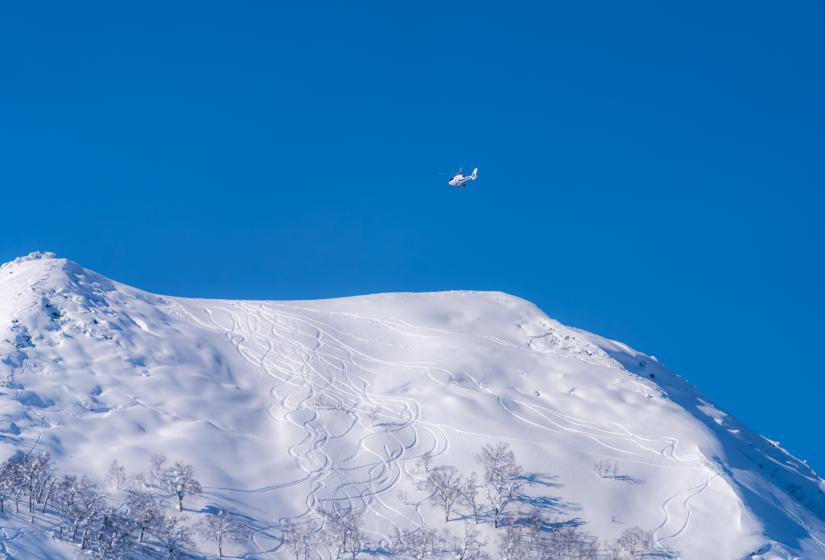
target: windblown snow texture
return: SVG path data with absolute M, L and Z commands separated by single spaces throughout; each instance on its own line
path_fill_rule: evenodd
M 101 481 L 114 458 L 131 472 L 146 471 L 153 452 L 193 464 L 205 491 L 193 499 L 191 511 L 226 506 L 246 516 L 255 532 L 245 551 L 248 558 L 273 558 L 281 543 L 277 525 L 286 517 L 311 516 L 330 503 L 349 503 L 366 510 L 364 522 L 372 539 L 391 538 L 395 531 L 427 523 L 438 527 L 440 515 L 413 486 L 415 463 L 428 452 L 436 465 L 453 465 L 465 472 L 479 469 L 473 458 L 484 443 L 508 442 L 524 469 L 527 485 L 521 500 L 609 540 L 633 525 L 652 530 L 658 547 L 688 559 L 825 558 L 825 498 L 822 481 L 807 465 L 733 419 L 655 359 L 615 342 L 561 325 L 524 300 L 497 292 L 406 293 L 299 302 L 199 300 L 158 296 L 114 282 L 65 259 L 38 252 L 0 267 L 0 460 L 20 449 L 49 449 L 61 471 L 87 475 Z M 1 515 L 0 551 L 21 558 L 72 558 L 76 550 Z M 592 466 L 603 460 L 618 463 L 619 476 L 600 480 Z

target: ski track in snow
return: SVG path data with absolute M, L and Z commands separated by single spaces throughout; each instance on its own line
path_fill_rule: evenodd
M 309 482 L 310 488 L 305 502 L 306 510 L 297 517 L 313 516 L 322 523 L 321 506 L 369 511 L 385 520 L 396 530 L 401 530 L 401 525 L 419 525 L 418 521 L 410 519 L 384 501 L 381 496 L 393 488 L 403 472 L 409 472 L 404 464 L 429 452 L 432 456 L 442 455 L 449 445 L 446 435 L 428 427 L 415 425 L 421 410 L 420 404 L 412 400 L 372 395 L 366 380 L 355 372 L 360 369 L 368 372 L 370 362 L 397 367 L 419 367 L 414 365 L 381 361 L 352 348 L 304 317 L 284 314 L 252 304 L 238 303 L 218 308 L 203 308 L 211 323 L 201 321 L 176 305 L 177 314 L 205 328 L 222 332 L 244 359 L 261 369 L 276 381 L 269 394 L 277 401 L 267 412 L 274 422 L 285 419 L 304 433 L 304 437 L 286 450 L 305 477 L 251 491 L 261 493 Z M 334 460 L 324 450 L 332 440 L 343 438 L 357 426 L 361 426 L 367 432 L 359 438 L 355 454 Z M 342 433 L 332 435 L 321 416 L 343 414 L 350 416 L 350 426 Z M 377 427 L 368 425 L 362 416 L 374 409 L 381 421 Z M 330 493 L 321 497 L 333 475 L 340 480 Z M 228 325 L 215 317 L 216 310 L 226 313 L 232 323 Z M 370 446 L 370 439 L 385 440 L 379 450 Z M 282 418 L 273 415 L 271 411 L 277 406 L 284 411 Z M 429 440 L 431 445 L 420 449 L 422 443 Z M 235 310 L 241 311 L 248 320 L 243 320 Z M 327 401 L 314 400 L 321 394 Z M 426 432 L 427 438 L 422 438 L 419 430 Z
M 662 545 L 662 541 L 676 538 L 683 534 L 690 522 L 692 515 L 692 511 L 689 504 L 697 496 L 708 489 L 712 480 L 716 475 L 708 471 L 706 479 L 703 483 L 672 495 L 663 502 L 660 507 L 663 513 L 664 517 L 661 523 L 653 531 L 653 536 L 655 545 L 660 552 L 665 552 L 668 550 Z M 684 500 L 680 503 L 684 513 L 682 519 L 682 523 L 673 532 L 666 536 L 662 537 L 658 536 L 673 522 L 679 523 L 670 513 L 669 506 L 672 501 L 681 496 L 685 496 Z
M 343 342 L 344 337 L 376 344 L 341 331 L 286 304 L 225 302 L 202 308 L 210 322 L 199 320 L 177 303 L 172 307 L 177 315 L 204 328 L 223 333 L 243 359 L 261 369 L 276 382 L 269 392 L 274 402 L 266 412 L 276 423 L 285 420 L 305 434 L 301 440 L 287 448 L 304 477 L 257 489 L 232 491 L 266 493 L 308 482 L 310 488 L 300 517 L 313 517 L 322 523 L 321 507 L 330 506 L 367 511 L 385 520 L 397 532 L 404 525 L 422 525 L 424 517 L 420 509 L 425 500 L 416 503 L 417 520 L 410 519 L 383 499 L 403 474 L 414 477 L 407 464 L 427 453 L 435 457 L 450 449 L 446 430 L 504 440 L 495 434 L 475 434 L 422 419 L 422 404 L 416 400 L 370 394 L 368 381 L 357 372 L 373 373 L 376 366 L 421 371 L 436 383 L 459 390 L 474 390 L 454 383 L 455 374 L 432 363 L 394 362 L 373 357 Z M 480 391 L 492 396 L 505 412 L 526 425 L 540 430 L 565 433 L 594 442 L 605 449 L 605 456 L 656 467 L 697 470 L 706 476 L 703 483 L 668 497 L 660 506 L 665 518 L 654 531 L 655 541 L 662 551 L 661 541 L 679 537 L 687 530 L 692 513 L 689 502 L 710 487 L 711 475 L 700 452 L 683 457 L 678 454 L 678 438 L 635 434 L 620 424 L 604 425 L 571 416 L 551 407 L 501 395 L 481 384 L 468 372 L 460 372 Z M 358 427 L 368 432 L 360 437 L 354 454 L 335 460 L 323 449 Z M 365 319 L 404 336 L 431 337 L 416 331 L 442 331 L 374 317 L 344 314 L 355 319 Z M 323 417 L 337 414 L 345 414 L 352 420 L 345 432 L 332 435 Z M 683 495 L 681 525 L 665 537 L 658 536 L 676 520 L 669 511 L 672 500 Z M 368 441 L 374 436 L 391 441 L 393 447 L 371 448 Z M 374 410 L 382 421 L 371 427 L 363 416 Z M 326 485 L 334 478 L 339 480 L 330 493 Z M 279 418 L 271 412 L 275 407 L 283 411 Z M 594 456 L 593 450 L 571 447 Z M 438 380 L 433 373 L 444 375 L 449 381 Z M 230 323 L 215 316 L 223 312 Z M 511 343 L 495 340 L 499 344 L 514 347 Z M 260 531 L 277 528 L 277 524 Z
M 760 521 L 771 521 L 736 489 L 744 485 L 810 534 L 800 551 L 823 543 L 813 503 L 787 499 L 781 492 L 789 481 L 738 477 L 749 465 L 726 460 L 735 449 L 684 401 L 654 401 L 636 416 L 639 399 L 672 390 L 667 370 L 652 383 L 634 367 L 635 350 L 558 324 L 527 303 L 503 294 L 395 294 L 327 302 L 267 302 L 163 298 L 109 283 L 60 260 L 26 262 L 1 276 L 0 314 L 13 325 L 6 365 L 8 410 L 23 432 L 10 428 L 7 443 L 27 454 L 49 447 L 66 465 L 77 469 L 80 459 L 63 450 L 60 438 L 89 444 L 110 437 L 97 426 L 111 427 L 109 416 L 135 430 L 132 452 L 146 453 L 140 433 L 147 410 L 153 426 L 170 427 L 159 443 L 167 454 L 182 434 L 197 434 L 193 456 L 204 462 L 213 448 L 251 451 L 269 459 L 235 469 L 233 454 L 221 454 L 211 466 L 219 477 L 243 482 L 221 482 L 203 489 L 208 501 L 244 503 L 253 542 L 242 556 L 246 560 L 280 557 L 283 553 L 282 526 L 287 519 L 307 520 L 321 531 L 327 510 L 353 509 L 363 513 L 370 540 L 387 543 L 397 531 L 423 525 L 435 515 L 424 492 L 405 493 L 424 477 L 418 461 L 426 454 L 435 457 L 434 466 L 450 463 L 471 468 L 473 450 L 485 442 L 510 441 L 530 472 L 552 470 L 562 478 L 558 503 L 585 508 L 582 521 L 600 537 L 615 536 L 619 522 L 651 528 L 658 557 L 681 548 L 688 558 L 743 555 L 721 554 L 716 540 L 729 551 L 760 550 L 759 555 L 789 557 L 784 544 L 763 542 Z M 627 483 L 646 485 L 637 492 L 616 487 L 591 488 L 584 469 L 594 459 L 607 459 L 628 467 Z M 805 490 L 815 472 L 746 440 L 769 467 L 803 477 Z M 0 555 L 17 554 L 27 530 L 0 526 Z M 187 397 L 167 407 L 155 396 L 185 386 Z M 199 400 L 197 392 L 212 359 L 218 365 Z M 104 408 L 87 410 L 85 394 L 101 395 Z M 200 412 L 202 402 L 225 402 L 238 406 Z M 720 421 L 713 406 L 699 399 L 699 412 Z M 142 380 L 151 371 L 172 366 L 175 373 Z M 328 559 L 328 551 L 316 550 L 306 560 Z M 717 511 L 732 529 L 715 525 Z M 627 511 L 621 521 L 603 512 Z M 17 344 L 31 333 L 35 345 Z M 154 350 L 152 337 L 168 337 Z M 556 469 L 542 466 L 557 457 Z M 770 537 L 785 541 L 780 529 Z

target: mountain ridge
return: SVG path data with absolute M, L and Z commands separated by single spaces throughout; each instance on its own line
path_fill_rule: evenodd
M 528 301 L 499 292 L 393 293 L 299 302 L 209 300 L 159 296 L 121 284 L 50 253 L 33 253 L 0 266 L 0 373 L 6 381 L 0 399 L 4 456 L 21 447 L 48 447 L 59 465 L 100 478 L 112 456 L 133 469 L 145 465 L 151 452 L 174 453 L 197 466 L 209 491 L 203 504 L 242 503 L 245 514 L 258 521 L 251 558 L 278 554 L 280 518 L 315 515 L 322 504 L 343 501 L 365 507 L 373 533 L 387 539 L 399 528 L 434 518 L 423 502 L 411 508 L 397 493 L 412 493 L 413 463 L 427 453 L 469 469 L 473 450 L 488 441 L 509 441 L 532 474 L 557 477 L 552 504 L 541 500 L 542 485 L 533 485 L 531 499 L 557 515 L 573 518 L 602 538 L 613 538 L 620 527 L 632 523 L 653 531 L 660 550 L 676 550 L 685 558 L 825 558 L 825 501 L 822 481 L 810 467 L 720 410 L 688 383 L 652 358 L 617 342 L 561 325 Z M 593 482 L 592 463 L 607 459 L 620 463 L 628 479 L 619 486 Z M 739 529 L 725 532 L 717 526 L 726 520 Z M 384 422 L 366 420 L 375 408 Z M 231 457 L 248 458 L 239 469 Z

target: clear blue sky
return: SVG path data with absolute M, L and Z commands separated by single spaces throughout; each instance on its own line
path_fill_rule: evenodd
M 554 317 L 654 353 L 729 411 L 824 471 L 823 418 L 825 139 L 825 5 L 821 2 L 534 2 L 337 2 L 333 3 L 237 2 L 12 2 L 0 4 L 0 167 L 0 261 L 37 249 L 50 249 L 121 281 L 155 292 L 180 295 L 243 298 L 313 298 L 395 290 L 496 289 L 529 298 Z M 446 187 L 447 174 L 459 166 L 480 168 L 480 179 L 464 192 Z

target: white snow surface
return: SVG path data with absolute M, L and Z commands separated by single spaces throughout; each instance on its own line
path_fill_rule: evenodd
M 278 525 L 283 518 L 316 515 L 318 508 L 335 501 L 366 509 L 365 523 L 372 540 L 391 539 L 396 530 L 427 524 L 438 528 L 443 517 L 413 485 L 416 461 L 429 451 L 435 465 L 453 465 L 466 473 L 479 469 L 474 458 L 484 443 L 506 442 L 512 447 L 527 476 L 525 495 L 515 507 L 535 506 L 606 540 L 634 525 L 653 531 L 659 548 L 684 559 L 825 558 L 825 498 L 823 482 L 809 466 L 732 418 L 657 361 L 622 344 L 564 326 L 525 300 L 498 292 L 397 293 L 314 301 L 228 301 L 157 296 L 113 281 L 49 253 L 35 253 L 0 266 L 0 461 L 19 449 L 48 449 L 63 473 L 87 474 L 104 485 L 107 467 L 115 458 L 131 472 L 147 471 L 151 453 L 192 463 L 205 491 L 190 502 L 191 516 L 211 506 L 226 507 L 245 515 L 255 532 L 252 541 L 234 551 L 250 559 L 283 557 Z M 8 516 L 0 516 L 0 553 L 22 558 L 71 558 L 75 550 Z M 599 459 L 617 463 L 620 477 L 599 480 L 592 467 Z

